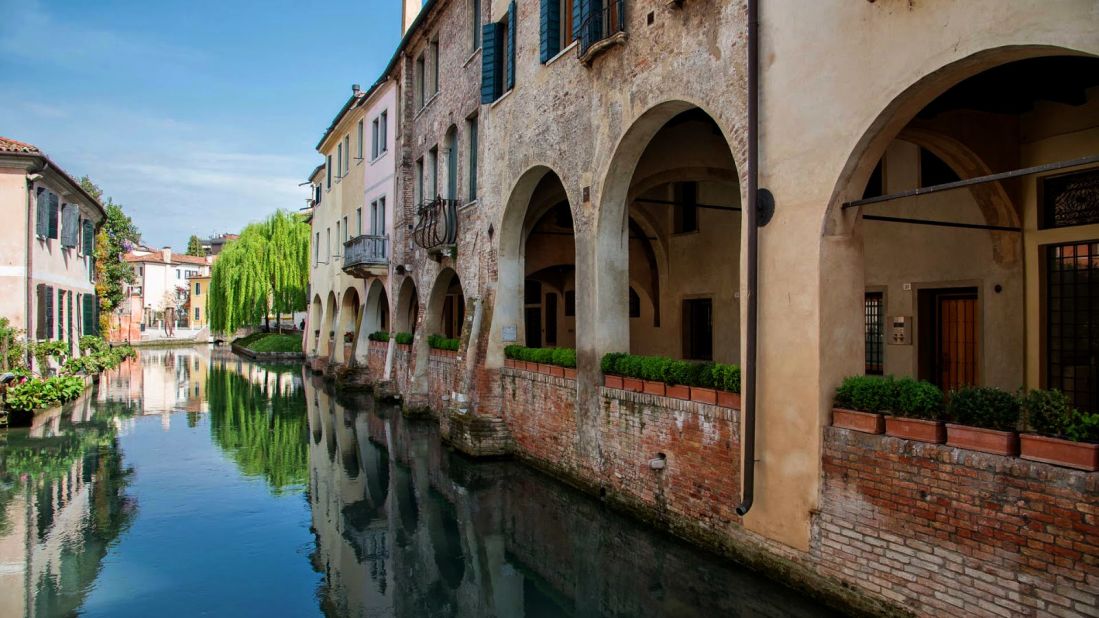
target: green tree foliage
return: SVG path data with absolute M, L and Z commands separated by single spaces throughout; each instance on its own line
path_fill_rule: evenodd
M 205 257 L 206 252 L 202 245 L 201 240 L 195 235 L 191 235 L 187 245 L 186 255 L 190 256 Z
M 122 260 L 122 256 L 135 244 L 140 242 L 140 233 L 130 217 L 125 214 L 121 205 L 115 203 L 108 197 L 106 203 L 102 202 L 103 191 L 85 175 L 80 180 L 81 187 L 103 204 L 107 216 L 95 238 L 94 256 L 96 268 L 96 289 L 101 311 L 100 324 L 102 333 L 109 329 L 109 314 L 121 304 L 124 296 L 123 284 L 135 282 L 135 274 L 131 265 Z
M 232 457 L 244 475 L 264 477 L 276 495 L 289 487 L 306 485 L 308 478 L 308 421 L 302 411 L 305 407 L 304 391 L 296 386 L 282 387 L 293 379 L 291 372 L 275 373 L 274 379 L 263 379 L 261 385 L 251 381 L 234 370 L 212 366 L 209 371 L 207 383 L 211 430 L 215 442 Z
M 309 228 L 299 216 L 280 210 L 265 221 L 248 225 L 237 239 L 227 244 L 213 266 L 209 293 L 207 297 L 207 312 L 211 329 L 216 332 L 231 333 L 244 326 L 261 324 L 270 313 L 289 313 L 305 309 L 308 277 Z

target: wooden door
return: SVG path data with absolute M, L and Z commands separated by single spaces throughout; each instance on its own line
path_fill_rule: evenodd
M 941 293 L 937 299 L 937 344 L 936 373 L 940 387 L 946 392 L 963 386 L 978 384 L 978 305 L 976 293 L 962 293 Z

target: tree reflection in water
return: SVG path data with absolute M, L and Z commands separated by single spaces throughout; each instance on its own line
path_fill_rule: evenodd
M 211 432 L 216 443 L 234 460 L 245 475 L 264 478 L 276 496 L 288 488 L 304 486 L 308 479 L 308 424 L 302 412 L 305 406 L 304 393 L 300 386 L 300 378 L 292 374 L 289 367 L 266 368 L 250 365 L 249 377 L 242 374 L 239 368 L 211 365 L 207 380 L 207 395 L 209 407 Z

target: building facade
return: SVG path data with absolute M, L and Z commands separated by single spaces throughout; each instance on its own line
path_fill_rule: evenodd
M 738 2 L 450 0 L 405 9 L 405 34 L 385 77 L 398 83 L 396 259 L 389 309 L 395 333 L 414 333 L 413 343 L 370 343 L 368 374 L 381 388 L 399 392 L 409 409 L 430 408 L 451 442 L 473 454 L 511 453 L 685 536 L 874 611 L 910 610 L 921 615 L 993 615 L 1095 612 L 1096 547 L 1084 541 L 1061 552 L 1049 538 L 1080 538 L 1099 504 L 1098 476 L 959 449 L 854 433 L 830 426 L 834 391 L 846 375 L 879 374 L 924 379 L 948 391 L 968 385 L 1060 389 L 1082 410 L 1099 411 L 1095 327 L 1099 236 L 1099 15 L 1093 2 Z M 606 382 L 599 363 L 610 352 L 741 364 L 743 399 L 724 405 L 625 391 Z M 504 347 L 575 347 L 576 374 L 540 374 L 505 365 Z M 341 321 L 339 305 L 314 298 L 317 319 Z M 432 348 L 432 336 L 461 339 L 457 355 Z M 1068 505 L 1061 521 L 1037 528 L 1026 523 Z
M 364 360 L 369 333 L 388 329 L 388 288 L 395 199 L 394 146 L 396 118 L 396 86 L 391 80 L 381 79 L 365 92 L 357 86 L 316 148 L 324 160 L 310 175 L 314 195 L 310 201 L 311 249 L 310 304 L 304 341 L 307 353 L 340 365 Z M 364 319 L 364 307 L 370 307 L 369 318 Z
M 137 247 L 122 258 L 133 267 L 136 282 L 128 286 L 126 291 L 128 300 L 123 302 L 116 317 L 120 326 L 120 332 L 128 333 L 130 340 L 135 339 L 132 332 L 136 326 L 139 339 L 140 333 L 164 327 L 165 320 L 171 319 L 177 327 L 191 327 L 193 311 L 189 310 L 193 278 L 209 278 L 213 256 L 201 257 L 175 253 L 169 246 L 159 250 Z
M 28 340 L 61 340 L 69 343 L 71 353 L 77 353 L 79 336 L 98 332 L 98 303 L 95 287 L 94 237 L 105 215 L 102 205 L 36 146 L 0 137 L 0 204 L 10 224 L 4 230 L 0 251 L 0 316 L 6 317 L 14 328 L 24 331 Z

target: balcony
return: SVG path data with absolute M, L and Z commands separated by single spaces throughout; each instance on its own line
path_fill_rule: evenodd
M 344 242 L 343 272 L 356 277 L 363 278 L 383 275 L 388 272 L 388 236 L 382 235 L 361 235 Z
M 604 0 L 604 2 L 591 2 L 581 22 L 579 43 L 577 47 L 578 59 L 585 65 L 590 65 L 595 57 L 607 49 L 616 45 L 624 44 L 627 37 L 625 30 L 625 0 Z
M 439 197 L 421 204 L 417 211 L 417 222 L 413 230 L 413 239 L 416 244 L 430 252 L 440 252 L 445 248 L 456 244 L 458 223 L 457 212 L 457 200 L 450 200 Z

